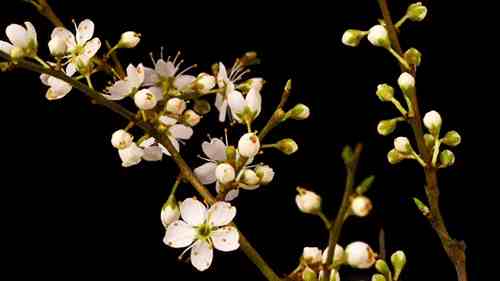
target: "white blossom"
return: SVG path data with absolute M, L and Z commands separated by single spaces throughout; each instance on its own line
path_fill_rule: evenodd
M 371 27 L 368 32 L 368 39 L 371 44 L 378 47 L 382 47 L 386 48 L 390 47 L 390 41 L 387 30 L 386 29 L 383 25 L 376 25 L 372 27 Z
M 149 110 L 153 109 L 156 105 L 157 104 L 157 100 L 155 96 L 150 90 L 146 89 L 143 89 L 139 91 L 134 95 L 134 101 L 137 107 L 142 110 Z
M 213 248 L 225 252 L 233 251 L 239 248 L 239 235 L 238 230 L 234 227 L 228 226 L 236 215 L 236 208 L 229 203 L 225 202 L 217 202 L 208 209 L 199 201 L 195 199 L 189 198 L 180 203 L 180 211 L 182 220 L 175 221 L 168 226 L 163 242 L 167 245 L 174 248 L 182 248 L 187 247 L 183 254 L 191 249 L 190 259 L 193 266 L 199 271 L 203 271 L 209 268 L 212 262 L 213 256 Z
M 108 95 L 103 96 L 109 100 L 120 100 L 138 91 L 144 80 L 145 75 L 144 68 L 142 64 L 140 64 L 136 67 L 131 64 L 127 68 L 127 76 L 122 80 L 117 81 L 111 86 L 106 89 Z
M 351 205 L 351 209 L 353 214 L 359 217 L 364 217 L 368 215 L 372 208 L 373 207 L 371 201 L 368 197 L 364 196 L 357 196 L 352 200 Z
M 138 147 L 136 143 L 132 143 L 127 147 L 123 149 L 118 150 L 120 158 L 121 158 L 123 167 L 129 167 L 135 165 L 136 165 L 141 162 L 144 152 L 142 148 Z
M 369 245 L 363 242 L 357 241 L 359 242 L 353 242 L 348 245 L 345 250 L 346 258 L 347 263 L 351 266 L 356 268 L 365 269 L 370 267 L 374 264 L 376 260 L 376 256 L 375 254 Z
M 221 163 L 216 167 L 215 174 L 216 178 L 219 182 L 223 184 L 227 184 L 234 180 L 236 176 L 234 167 L 233 166 L 227 163 Z
M 252 122 L 260 114 L 262 102 L 262 98 L 260 92 L 255 89 L 256 88 L 251 88 L 244 98 L 242 93 L 238 91 L 233 91 L 228 94 L 228 101 L 231 111 L 233 118 L 240 123 L 244 124 L 248 122 Z
M 45 97 L 49 100 L 56 100 L 60 99 L 64 97 L 72 90 L 72 85 L 64 81 L 49 75 L 45 74 L 41 74 L 40 77 L 41 82 L 45 85 L 50 87 L 49 88 L 46 93 Z
M 166 104 L 166 110 L 171 113 L 178 115 L 182 115 L 182 114 L 186 109 L 186 102 L 183 100 L 179 98 L 174 98 L 176 97 L 169 99 Z
M 439 113 L 438 112 L 433 110 L 433 111 L 428 112 L 424 115 L 423 120 L 424 126 L 428 129 L 431 134 L 438 134 L 442 124 L 442 119 Z
M 11 24 L 7 26 L 5 32 L 10 43 L 5 41 L 0 40 L 0 50 L 6 53 L 15 58 L 20 58 L 26 56 L 32 56 L 36 55 L 37 51 L 38 44 L 37 39 L 37 34 L 35 29 L 31 22 L 25 21 L 25 27 L 18 24 Z
M 304 261 L 308 264 L 316 264 L 321 262 L 322 260 L 322 252 L 319 248 L 315 247 L 304 247 L 302 257 Z
M 226 160 L 226 146 L 223 141 L 217 138 L 211 138 L 210 142 L 204 141 L 202 144 L 202 149 L 204 153 L 208 158 L 205 160 L 209 161 L 194 169 L 194 172 L 198 179 L 204 184 L 211 184 L 216 182 L 216 178 L 215 171 L 218 163 L 220 163 Z
M 132 144 L 133 140 L 133 136 L 129 133 L 126 131 L 122 129 L 115 131 L 112 135 L 111 140 L 112 146 L 118 149 L 122 149 L 126 148 Z

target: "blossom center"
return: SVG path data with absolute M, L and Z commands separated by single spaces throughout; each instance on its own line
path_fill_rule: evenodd
M 206 223 L 201 225 L 198 228 L 198 237 L 201 239 L 208 239 L 212 231 L 212 229 L 210 225 Z

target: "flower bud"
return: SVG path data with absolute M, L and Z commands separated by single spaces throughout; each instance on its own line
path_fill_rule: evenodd
M 259 152 L 260 148 L 260 143 L 259 139 L 255 133 L 245 133 L 240 139 L 238 143 L 238 150 L 240 154 L 241 155 L 248 158 L 252 158 L 253 157 Z
M 305 281 L 316 281 L 318 280 L 316 272 L 311 269 L 312 268 L 306 267 L 302 273 L 302 279 Z
M 439 156 L 440 164 L 440 168 L 443 168 L 448 167 L 453 165 L 455 161 L 455 157 L 453 152 L 450 150 L 444 150 L 440 152 Z
M 275 144 L 277 149 L 279 149 L 279 150 L 287 155 L 290 155 L 294 153 L 298 150 L 298 146 L 296 142 L 292 139 L 291 138 L 287 138 L 279 141 Z
M 387 155 L 388 161 L 391 164 L 396 164 L 400 162 L 405 159 L 406 159 L 406 157 L 395 149 L 393 149 L 389 151 Z
M 120 158 L 121 158 L 123 167 L 129 167 L 137 164 L 141 162 L 143 154 L 144 154 L 143 149 L 139 148 L 136 143 L 132 143 L 127 147 L 123 149 L 118 150 Z
M 200 73 L 196 79 L 195 78 L 193 89 L 200 93 L 205 93 L 209 92 L 212 88 L 214 88 L 216 84 L 216 80 L 215 77 L 206 73 Z
M 421 213 L 426 217 L 430 215 L 430 211 L 429 207 L 428 207 L 420 200 L 418 198 L 414 197 L 413 199 L 415 204 Z
M 388 33 L 385 27 L 381 25 L 376 25 L 372 27 L 371 27 L 368 32 L 368 39 L 371 44 L 378 47 L 389 48 L 390 48 L 391 44 L 388 34 Z
M 193 108 L 195 112 L 201 115 L 204 115 L 210 112 L 211 108 L 211 106 L 209 102 L 205 100 L 199 99 L 197 100 L 195 100 Z
M 134 101 L 137 107 L 142 110 L 148 110 L 152 109 L 156 106 L 157 102 L 157 100 L 155 96 L 150 90 L 146 89 L 142 89 L 136 93 L 134 97 Z
M 382 273 L 384 275 L 388 275 L 390 272 L 390 270 L 387 264 L 384 260 L 380 259 L 378 260 L 377 260 L 375 264 L 375 268 L 376 268 L 378 272 Z
M 234 180 L 236 175 L 235 176 L 235 171 L 233 167 L 229 164 L 225 163 L 221 163 L 223 164 L 219 164 L 216 168 L 215 175 L 216 173 L 216 178 L 220 183 L 225 184 L 226 184 Z
M 308 118 L 310 114 L 310 110 L 306 105 L 302 104 L 296 104 L 291 110 L 287 112 L 287 117 L 288 117 L 295 120 L 303 120 Z
M 132 31 L 129 31 L 122 33 L 120 40 L 118 44 L 120 48 L 133 48 L 137 46 L 140 41 L 140 34 Z
M 184 121 L 187 125 L 192 127 L 197 125 L 200 122 L 201 118 L 197 113 L 192 110 L 186 110 L 183 115 L 183 119 Z
M 167 111 L 174 114 L 181 115 L 184 111 L 186 108 L 186 102 L 183 100 L 179 98 L 172 98 L 167 101 L 166 108 Z
M 133 140 L 133 136 L 129 133 L 126 131 L 122 129 L 115 131 L 112 135 L 111 140 L 112 146 L 118 149 L 122 149 L 126 148 L 131 145 Z
M 345 254 L 344 250 L 340 245 L 336 244 L 335 246 L 334 255 L 332 263 L 335 266 L 343 264 L 345 261 Z M 325 247 L 327 248 L 323 251 L 322 260 L 323 264 L 326 264 L 327 260 L 327 255 L 329 248 L 330 247 Z
M 375 260 L 376 255 L 375 254 L 369 245 L 363 242 L 358 241 L 351 243 L 347 246 L 345 251 L 346 255 L 346 260 L 349 265 L 355 268 L 364 269 L 371 267 L 375 263 L 376 259 Z
M 413 90 L 415 86 L 415 81 L 414 77 L 410 74 L 406 72 L 405 72 L 401 74 L 398 79 L 398 84 L 404 94 L 409 95 Z
M 447 145 L 450 146 L 454 146 L 452 147 L 459 145 L 461 141 L 461 137 L 458 132 L 457 132 L 453 130 L 446 133 L 442 140 L 442 143 Z
M 421 2 L 417 2 L 410 5 L 409 6 L 406 14 L 409 20 L 410 19 L 411 21 L 415 21 L 417 22 L 421 21 L 425 18 L 427 13 L 427 9 Z
M 377 132 L 381 135 L 386 136 L 390 134 L 396 129 L 398 120 L 394 119 L 389 119 L 387 120 L 383 120 L 378 123 L 377 128 Z
M 364 196 L 357 196 L 352 200 L 351 205 L 351 209 L 353 214 L 359 217 L 364 217 L 368 215 L 372 208 L 373 207 L 371 201 L 368 197 Z
M 379 274 L 374 274 L 372 277 L 371 281 L 386 281 L 385 277 L 383 275 Z
M 421 62 L 421 53 L 415 48 L 409 48 L 404 54 L 404 58 L 408 63 L 412 65 L 419 66 Z
M 321 197 L 315 193 L 311 191 L 298 187 L 297 190 L 299 194 L 297 195 L 296 196 L 296 203 L 300 211 L 304 213 L 311 214 L 318 214 L 321 210 Z
M 385 102 L 389 102 L 393 99 L 394 95 L 394 88 L 387 84 L 379 84 L 377 87 L 377 89 L 376 94 L 381 101 Z
M 429 131 L 432 135 L 438 135 L 442 124 L 442 120 L 440 114 L 436 111 L 432 111 L 428 112 L 424 115 L 423 122 L 425 126 Z
M 322 252 L 319 248 L 315 247 L 304 247 L 302 257 L 305 263 L 310 265 L 320 263 L 322 260 Z
M 49 41 L 48 45 L 50 53 L 55 57 L 60 57 L 64 56 L 67 52 L 67 46 L 65 41 L 60 36 L 56 36 Z
M 342 40 L 341 40 L 343 44 L 352 47 L 357 47 L 359 44 L 362 38 L 366 36 L 367 33 L 364 31 L 353 29 L 348 29 L 343 33 Z
M 433 135 L 429 134 L 425 133 L 427 134 L 424 134 L 424 142 L 426 147 L 428 148 L 432 148 L 434 145 L 434 143 L 435 139 Z
M 162 206 L 161 213 L 161 220 L 164 227 L 166 228 L 173 222 L 179 219 L 180 215 L 180 210 L 178 205 L 174 198 L 172 201 L 169 197 L 169 200 Z
M 406 257 L 404 252 L 402 251 L 397 251 L 391 255 L 391 262 L 393 266 L 394 270 L 394 276 L 395 280 L 396 280 L 400 279 L 398 278 L 400 274 L 406 263 Z
M 254 186 L 258 184 L 260 180 L 259 178 L 253 170 L 249 169 L 245 169 L 242 176 L 241 180 L 244 184 L 252 186 Z
M 394 147 L 396 150 L 397 151 L 402 154 L 410 154 L 413 150 L 409 141 L 408 138 L 404 137 L 397 137 L 394 141 Z
M 264 185 L 268 184 L 273 180 L 275 173 L 273 169 L 270 166 L 266 165 L 258 165 L 255 170 L 257 177 L 259 177 L 260 181 L 259 183 Z

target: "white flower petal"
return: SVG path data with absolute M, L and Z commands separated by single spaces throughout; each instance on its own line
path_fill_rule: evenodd
M 197 232 L 192 226 L 181 220 L 179 220 L 170 224 L 167 228 L 163 241 L 166 245 L 175 248 L 181 248 L 186 247 L 193 243 L 196 237 Z
M 187 198 L 181 203 L 180 207 L 181 217 L 189 224 L 193 226 L 197 226 L 203 224 L 206 218 L 207 212 L 206 207 L 199 201 L 195 199 L 191 198 Z
M 213 251 L 212 247 L 207 241 L 203 240 L 198 240 L 194 245 L 192 249 L 191 250 L 191 257 L 190 257 L 192 265 L 199 271 L 203 271 L 209 268 L 212 262 L 213 258 Z
M 219 88 L 221 88 L 225 87 L 226 83 L 228 80 L 227 72 L 225 67 L 224 64 L 220 62 L 219 65 L 219 67 L 217 75 L 217 83 Z
M 45 74 L 41 74 L 40 77 L 40 79 L 43 84 L 47 86 L 51 86 L 50 85 L 48 81 L 49 77 L 50 79 L 50 75 L 43 73 Z
M 225 197 L 225 201 L 229 202 L 235 199 L 239 196 L 239 188 L 235 188 L 237 189 L 232 189 L 229 191 L 227 193 Z
M 191 84 L 191 83 L 197 78 L 191 75 L 180 75 L 175 78 L 174 83 L 173 83 L 175 88 L 181 90 L 185 88 Z
M 260 187 L 260 185 L 259 184 L 255 185 L 249 185 L 241 183 L 240 183 L 239 187 L 243 188 L 241 189 L 250 190 L 254 190 Z
M 217 166 L 217 164 L 210 162 L 208 162 L 194 169 L 194 172 L 197 177 L 201 182 L 203 184 L 211 184 L 215 182 L 216 181 L 215 170 Z
M 261 106 L 262 102 L 261 94 L 256 89 L 252 88 L 248 92 L 245 100 L 246 104 L 250 109 L 251 111 L 255 113 L 255 114 L 254 118 L 258 116 L 261 110 Z
M 213 138 L 209 141 L 211 142 L 204 141 L 202 144 L 202 149 L 206 156 L 210 158 L 212 160 L 218 161 L 222 161 L 226 160 L 226 146 L 223 142 L 223 141 L 217 138 Z
M 130 94 L 131 94 L 132 89 L 127 81 L 121 80 L 120 80 L 116 82 L 111 86 L 107 88 L 107 93 L 108 91 L 109 95 L 105 95 L 103 96 L 109 100 L 121 100 L 128 96 Z
M 163 124 L 167 126 L 171 126 L 177 123 L 177 119 L 173 118 L 170 117 L 166 115 L 163 115 L 159 117 L 159 121 L 163 123 Z
M 153 87 L 149 87 L 148 89 L 155 97 L 157 101 L 159 101 L 163 100 L 163 92 L 161 88 L 156 86 L 151 86 Z
M 246 104 L 245 99 L 244 99 L 242 94 L 238 91 L 234 91 L 230 93 L 229 92 L 228 99 L 229 105 L 231 109 L 231 113 L 232 111 L 235 114 L 239 114 L 243 113 Z
M 0 40 L 0 51 L 1 51 L 10 55 L 11 52 L 14 47 L 13 45 L 7 42 Z
M 66 73 L 69 77 L 70 76 L 74 75 L 77 71 L 76 65 L 72 63 L 69 63 L 66 67 Z
M 177 139 L 190 139 L 193 134 L 193 129 L 190 127 L 180 124 L 175 124 L 169 128 L 169 131 L 172 136 Z
M 85 65 L 87 65 L 91 58 L 93 58 L 101 46 L 101 42 L 99 38 L 94 38 L 85 44 L 84 50 L 81 56 L 80 57 L 81 62 Z
M 176 150 L 179 151 L 180 147 L 179 142 L 174 138 L 170 136 L 169 135 L 169 139 Z M 169 156 L 172 155 L 168 151 L 163 145 L 159 144 L 160 147 L 163 153 Z
M 156 142 L 156 141 L 154 137 L 151 137 L 143 141 L 139 144 L 139 146 L 144 148 L 149 147 L 157 143 Z
M 221 104 L 219 108 L 218 106 L 219 114 L 219 120 L 220 122 L 224 122 L 227 114 L 228 103 L 226 99 L 224 99 Z M 219 96 L 221 95 L 217 95 L 217 97 Z
M 69 52 L 73 51 L 76 46 L 76 41 L 74 35 L 70 31 L 63 27 L 55 27 L 51 34 L 51 39 L 58 37 L 62 39 L 65 43 L 67 47 Z
M 229 203 L 225 202 L 221 202 L 219 201 L 212 205 L 208 211 L 208 223 L 213 226 L 217 227 L 226 225 L 230 223 L 234 218 L 236 214 L 236 208 Z
M 37 35 L 36 30 L 31 22 L 26 21 L 25 24 L 27 32 L 28 40 L 29 42 L 33 42 L 35 45 L 36 47 L 38 44 L 37 39 Z
M 239 234 L 237 228 L 230 226 L 220 228 L 213 232 L 210 236 L 215 248 L 218 250 L 225 252 L 233 251 L 239 248 Z
M 68 83 L 64 81 L 51 76 L 50 76 L 47 81 L 49 85 L 50 85 L 54 92 L 57 92 L 59 96 L 60 95 L 64 96 L 71 91 L 72 87 L 71 84 Z
M 158 161 L 162 160 L 163 153 L 160 147 L 156 145 L 157 146 L 151 146 L 144 148 L 144 150 L 143 159 L 147 161 Z
M 176 69 L 172 62 L 168 61 L 169 62 L 165 62 L 163 59 L 159 59 L 156 64 L 155 69 L 158 74 L 162 77 L 165 78 L 172 77 L 175 75 Z
M 29 44 L 29 37 L 26 29 L 22 26 L 18 24 L 10 24 L 6 29 L 6 34 L 8 38 L 13 45 L 18 47 L 21 48 L 27 48 Z
M 146 86 L 150 86 L 155 85 L 158 81 L 159 83 L 159 76 L 157 72 L 153 69 L 148 67 L 144 67 L 144 72 L 145 74 L 143 84 Z
M 221 193 L 221 185 L 217 180 L 216 183 L 216 187 L 215 187 L 217 194 Z
M 78 44 L 78 45 L 82 45 L 88 41 L 93 37 L 94 31 L 94 24 L 91 20 L 87 19 L 81 22 L 78 26 L 76 33 L 76 40 Z
M 144 68 L 142 64 L 140 64 L 136 67 L 134 67 L 131 63 L 127 68 L 127 80 L 132 88 L 133 87 L 134 87 L 138 89 L 143 82 L 145 73 L 144 72 Z

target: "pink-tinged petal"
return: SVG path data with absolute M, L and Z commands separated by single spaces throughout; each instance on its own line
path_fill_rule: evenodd
M 232 222 L 236 214 L 236 208 L 229 203 L 225 202 L 221 202 L 219 201 L 212 205 L 208 211 L 208 223 L 213 226 L 217 227 L 226 225 Z
M 220 228 L 213 232 L 210 236 L 215 248 L 220 251 L 226 252 L 233 251 L 239 248 L 239 234 L 238 230 L 234 227 L 230 226 L 225 226 L 227 227 Z
M 141 147 L 146 148 L 151 146 L 155 144 L 156 144 L 156 140 L 152 137 L 149 138 L 143 141 L 138 145 Z
M 64 96 L 71 91 L 72 87 L 71 84 L 68 83 L 64 81 L 51 76 L 50 76 L 47 81 L 51 88 L 60 95 Z
M 170 224 L 167 228 L 163 241 L 165 245 L 175 248 L 181 248 L 186 247 L 193 243 L 197 235 L 197 231 L 190 225 L 183 221 L 179 220 Z
M 18 47 L 21 48 L 27 48 L 29 44 L 29 38 L 27 32 L 27 31 L 23 26 L 16 24 L 10 24 L 6 29 L 6 34 L 8 38 L 13 45 Z
M 128 96 L 131 92 L 132 89 L 127 81 L 121 80 L 120 80 L 116 82 L 111 86 L 107 88 L 107 93 L 108 91 L 109 95 L 104 95 L 105 98 L 109 100 L 121 100 Z
M 208 162 L 194 169 L 194 172 L 197 177 L 201 182 L 201 183 L 206 185 L 214 183 L 216 181 L 215 170 L 217 166 L 217 164 L 210 162 Z
M 190 127 L 180 124 L 175 124 L 169 128 L 169 131 L 172 136 L 177 139 L 183 139 L 185 140 L 191 138 L 191 137 L 193 134 L 193 129 Z
M 255 114 L 254 118 L 258 116 L 261 110 L 262 99 L 261 96 L 260 92 L 259 92 L 253 88 L 251 89 L 250 89 L 245 99 L 246 104 L 250 109 L 251 111 L 255 113 Z
M 219 67 L 216 79 L 217 79 L 217 84 L 219 88 L 221 88 L 225 87 L 226 83 L 227 82 L 229 81 L 228 78 L 226 69 L 223 63 L 219 62 Z
M 161 148 L 158 146 L 151 146 L 144 148 L 144 150 L 143 159 L 147 161 L 158 161 L 162 160 L 163 153 L 162 152 Z
M 169 62 L 165 62 L 163 59 L 159 59 L 156 64 L 155 69 L 158 74 L 162 77 L 165 78 L 172 77 L 175 75 L 176 69 L 172 62 L 168 61 Z
M 27 32 L 28 40 L 34 43 L 36 47 L 38 45 L 37 36 L 36 30 L 31 22 L 26 21 L 25 24 Z
M 65 43 L 67 47 L 69 52 L 73 51 L 76 46 L 76 41 L 74 36 L 70 31 L 63 27 L 57 27 L 52 31 L 51 38 L 52 39 L 58 37 L 62 39 Z
M 154 85 L 159 82 L 160 79 L 158 73 L 153 69 L 148 67 L 144 67 L 144 74 L 145 72 L 143 84 L 146 86 L 150 86 Z
M 49 82 L 48 81 L 48 80 L 50 76 L 50 75 L 43 73 L 45 74 L 41 74 L 40 77 L 40 79 L 43 84 L 47 86 L 50 86 Z
M 171 126 L 177 123 L 177 119 L 170 117 L 166 115 L 163 115 L 159 117 L 159 121 L 165 125 L 167 126 Z
M 101 42 L 99 38 L 94 38 L 85 44 L 84 50 L 81 56 L 80 55 L 80 59 L 84 65 L 88 64 L 88 63 L 92 57 L 93 58 L 101 46 Z
M 0 51 L 1 51 L 9 55 L 10 55 L 11 52 L 14 47 L 13 45 L 7 42 L 0 40 Z
M 218 161 L 222 161 L 226 160 L 226 146 L 223 142 L 223 141 L 217 138 L 213 138 L 209 141 L 211 142 L 204 141 L 202 144 L 202 149 L 206 156 L 210 158 L 212 160 Z
M 66 71 L 65 71 L 68 76 L 70 76 L 74 75 L 77 71 L 76 65 L 72 63 L 69 63 L 66 67 Z
M 157 101 L 159 101 L 163 100 L 163 92 L 161 88 L 160 87 L 152 86 L 154 87 L 149 87 L 148 90 L 152 92 L 155 97 Z
M 87 19 L 81 22 L 78 26 L 76 33 L 76 40 L 78 44 L 78 45 L 82 45 L 88 41 L 93 37 L 94 31 L 94 24 L 91 20 Z
M 181 90 L 189 86 L 189 85 L 197 78 L 191 75 L 180 75 L 176 77 L 174 81 L 174 87 L 177 89 Z
M 203 240 L 198 240 L 193 246 L 191 250 L 191 255 L 190 257 L 192 265 L 198 270 L 200 271 L 204 271 L 209 268 L 212 262 L 213 258 L 213 249 L 212 247 L 207 241 Z
M 225 197 L 225 201 L 229 202 L 235 199 L 239 196 L 239 188 L 235 188 L 237 189 L 233 189 L 229 191 L 228 191 Z
M 180 205 L 180 210 L 182 219 L 190 225 L 193 226 L 198 226 L 204 223 L 207 214 L 207 210 L 205 206 L 199 201 L 195 199 L 191 198 L 186 198 Z

